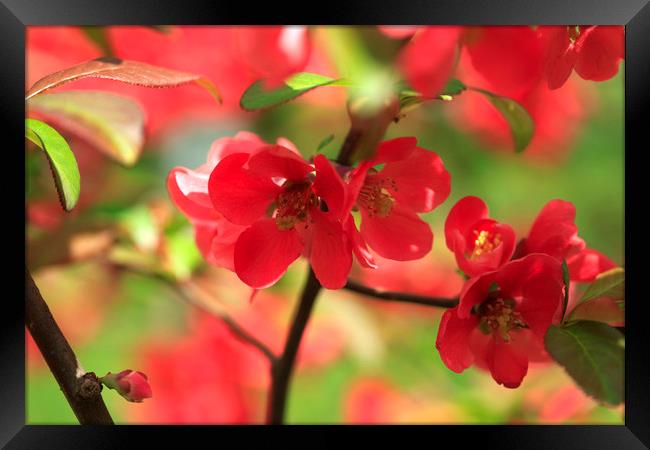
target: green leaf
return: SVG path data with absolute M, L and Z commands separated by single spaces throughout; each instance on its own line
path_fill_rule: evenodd
M 603 323 L 591 321 L 579 321 L 561 327 L 551 326 L 548 330 L 545 337 L 545 347 L 554 360 L 564 367 L 567 372 L 586 393 L 600 401 L 612 405 L 617 405 L 623 401 L 624 391 L 623 375 L 624 371 L 624 336 L 617 330 Z
M 331 143 L 335 136 L 336 135 L 332 134 L 328 136 L 321 141 L 318 146 L 316 152 L 320 152 L 322 150 L 330 143 Z
M 625 273 L 623 268 L 618 267 L 599 274 L 587 289 L 580 299 L 580 303 L 602 297 L 609 297 L 615 300 L 620 301 L 624 299 L 625 279 Z
M 138 159 L 144 145 L 144 115 L 137 103 L 125 97 L 106 92 L 82 91 L 69 91 L 60 93 L 44 94 L 34 97 L 28 101 L 28 107 L 30 111 L 35 111 L 46 116 L 59 127 L 83 138 L 95 147 L 120 163 L 129 166 L 133 165 Z
M 440 95 L 446 95 L 453 96 L 461 94 L 467 87 L 464 83 L 457 79 L 451 78 L 447 83 Z
M 506 120 L 510 127 L 515 146 L 515 152 L 520 153 L 528 146 L 533 137 L 535 129 L 534 122 L 525 108 L 520 104 L 514 100 L 509 98 L 500 96 L 485 90 L 478 88 L 469 88 L 472 90 L 483 94 L 503 116 Z
M 43 122 L 33 119 L 26 119 L 26 138 L 38 146 L 46 153 L 54 179 L 57 190 L 62 207 L 67 211 L 71 210 L 76 204 L 78 200 L 80 192 L 80 176 L 78 166 L 75 157 L 66 141 L 55 129 Z
M 416 108 L 425 102 L 435 100 L 452 101 L 453 97 L 461 94 L 461 93 L 468 88 L 459 79 L 451 78 L 440 94 L 434 97 L 426 97 L 416 91 L 409 89 L 401 90 L 399 96 L 400 108 L 400 112 L 403 113 Z
M 240 105 L 244 110 L 251 111 L 268 108 L 288 102 L 309 91 L 322 86 L 339 86 L 348 85 L 343 79 L 336 79 L 316 74 L 303 72 L 294 75 L 283 82 L 281 86 L 270 89 L 264 89 L 265 80 L 260 80 L 256 81 L 245 91 L 240 100 Z

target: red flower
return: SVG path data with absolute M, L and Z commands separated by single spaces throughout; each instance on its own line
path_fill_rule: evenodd
M 515 245 L 515 233 L 510 226 L 489 218 L 487 205 L 479 197 L 467 196 L 458 201 L 450 211 L 445 224 L 445 234 L 447 247 L 454 253 L 458 266 L 467 275 L 472 277 L 488 271 L 495 270 L 509 261 L 514 251 Z
M 458 41 L 460 34 L 460 27 L 450 26 L 433 26 L 431 27 L 423 27 L 406 46 L 399 57 L 398 64 L 406 79 L 412 87 L 425 96 L 431 97 L 437 95 L 441 92 L 452 73 L 458 50 Z
M 595 109 L 594 98 L 590 95 L 589 86 L 579 85 L 574 80 L 570 80 L 559 90 L 549 90 L 545 83 L 540 83 L 524 94 L 511 97 L 522 105 L 533 119 L 535 126 L 533 139 L 522 156 L 526 158 L 549 159 L 565 154 L 580 131 L 580 126 L 588 111 Z M 465 92 L 451 102 L 447 111 L 456 125 L 462 130 L 474 132 L 493 149 L 513 153 L 512 133 L 508 124 L 502 115 L 486 97 L 477 93 Z M 477 86 L 498 93 L 500 85 L 491 83 L 470 64 L 468 55 L 463 50 L 457 76 L 468 85 Z
M 265 378 L 268 372 L 268 363 L 256 350 L 236 339 L 222 321 L 202 315 L 196 322 L 188 323 L 189 335 L 175 337 L 173 341 L 149 342 L 144 344 L 140 358 L 151 377 L 151 384 L 156 393 L 155 397 L 136 408 L 130 408 L 126 411 L 130 419 L 138 423 L 248 423 L 260 420 L 258 413 L 261 409 L 258 392 L 261 384 L 260 378 Z
M 235 224 L 227 220 L 218 212 L 214 209 L 208 193 L 208 181 L 210 174 L 214 168 L 223 158 L 235 153 L 256 154 L 268 145 L 255 134 L 247 132 L 239 132 L 234 138 L 226 137 L 214 141 L 208 154 L 207 162 L 196 169 L 192 170 L 182 167 L 176 167 L 171 170 L 168 176 L 167 185 L 170 196 L 174 203 L 194 225 L 197 245 L 206 260 L 211 264 L 229 269 L 234 270 L 233 256 L 235 243 L 240 235 L 247 227 Z M 287 146 L 286 140 L 277 140 Z
M 552 200 L 543 207 L 533 224 L 522 248 L 522 255 L 533 253 L 545 253 L 561 261 L 566 259 L 571 280 L 581 282 L 590 282 L 600 273 L 615 267 L 616 265 L 604 255 L 595 250 L 586 248 L 585 241 L 578 236 L 578 230 L 575 224 L 575 208 L 572 203 L 561 200 Z
M 314 169 L 295 153 L 283 146 L 278 145 L 266 147 L 254 155 L 247 153 L 234 153 L 222 159 L 213 170 L 208 183 L 208 191 L 215 209 L 229 221 L 246 228 L 236 240 L 234 251 L 234 270 L 243 282 L 254 288 L 263 288 L 275 283 L 284 273 L 290 264 L 302 254 L 308 257 L 316 276 L 323 286 L 330 289 L 338 289 L 345 284 L 351 265 L 351 246 L 340 222 L 345 192 L 343 181 L 326 158 L 319 154 L 315 159 L 315 180 L 311 175 Z
M 235 56 L 240 60 L 242 64 L 250 69 L 256 79 L 266 79 L 272 83 L 281 81 L 293 73 L 303 70 L 310 56 L 311 46 L 307 26 L 247 26 L 233 28 L 235 44 Z
M 136 402 L 140 403 L 144 399 L 152 397 L 152 391 L 146 375 L 141 372 L 130 370 L 124 370 L 116 374 L 109 373 L 100 379 L 105 386 L 111 389 L 117 390 L 120 395 L 130 402 Z
M 445 365 L 453 371 L 459 373 L 475 363 L 480 367 L 488 369 L 497 383 L 509 388 L 517 388 L 526 374 L 529 360 L 543 359 L 543 338 L 562 302 L 564 288 L 561 263 L 548 255 L 532 254 L 523 258 L 512 261 L 495 271 L 485 273 L 466 282 L 461 292 L 459 306 L 445 311 L 440 325 L 436 346 Z
M 564 84 L 574 69 L 580 77 L 586 80 L 602 81 L 612 78 L 617 74 L 620 61 L 624 58 L 624 26 L 543 26 L 538 29 L 541 40 L 545 43 L 546 49 L 545 72 L 549 89 L 557 89 Z
M 433 152 L 417 147 L 417 140 L 412 137 L 404 137 L 383 142 L 378 146 L 376 155 L 373 159 L 361 163 L 350 175 L 348 198 L 346 202 L 347 212 L 355 205 L 361 212 L 360 237 L 351 218 L 346 219 L 346 227 L 352 238 L 356 255 L 362 265 L 372 267 L 373 263 L 365 247 L 366 243 L 381 256 L 390 259 L 403 261 L 421 258 L 432 249 L 433 235 L 428 224 L 419 218 L 417 214 L 431 211 L 448 197 L 450 190 L 450 176 L 439 156 Z M 380 170 L 373 167 L 381 164 L 385 165 Z
M 482 75 L 496 93 L 507 96 L 514 97 L 527 93 L 536 85 L 541 78 L 543 71 L 543 56 L 541 43 L 533 30 L 527 26 L 487 26 L 489 27 L 471 28 L 465 34 L 465 41 L 468 55 L 475 70 Z

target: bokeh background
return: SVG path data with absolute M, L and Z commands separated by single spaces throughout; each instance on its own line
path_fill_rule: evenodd
M 215 139 L 248 129 L 270 143 L 284 136 L 308 158 L 326 137 L 334 136 L 321 152 L 334 158 L 349 126 L 343 88 L 325 87 L 280 107 L 249 114 L 237 108 L 239 96 L 253 80 L 227 51 L 226 41 L 235 30 L 228 27 L 168 27 L 163 30 L 141 27 L 71 28 L 28 27 L 26 88 L 43 75 L 107 53 L 209 76 L 223 90 L 223 107 L 195 86 L 161 90 L 128 87 L 107 81 L 82 81 L 61 89 L 100 89 L 136 97 L 147 117 L 145 148 L 136 166 L 124 168 L 76 137 L 67 135 L 81 167 L 82 189 L 80 204 L 71 214 L 60 211 L 45 158 L 31 147 L 26 152 L 27 259 L 35 280 L 84 367 L 100 375 L 129 368 L 148 374 L 154 397 L 140 404 L 128 403 L 113 391 L 105 390 L 104 399 L 117 423 L 262 423 L 268 385 L 268 364 L 258 353 L 238 341 L 210 312 L 226 311 L 279 353 L 306 273 L 305 261 L 296 262 L 276 285 L 250 299 L 251 291 L 233 273 L 205 265 L 194 244 L 192 227 L 170 201 L 166 191 L 166 175 L 173 166 L 198 167 Z M 426 216 L 434 232 L 434 249 L 424 260 L 402 263 L 387 261 L 375 272 L 354 267 L 352 278 L 374 287 L 451 297 L 457 294 L 463 282 L 444 243 L 443 223 L 450 207 L 464 195 L 479 195 L 489 204 L 491 216 L 514 227 L 519 237 L 524 237 L 543 204 L 556 197 L 575 203 L 580 236 L 619 265 L 624 265 L 623 181 L 623 65 L 615 78 L 602 83 L 587 82 L 573 75 L 564 87 L 527 103 L 538 127 L 532 146 L 522 154 L 515 155 L 504 123 L 488 114 L 479 95 L 465 92 L 450 102 L 433 102 L 412 111 L 388 129 L 387 137 L 416 136 L 420 146 L 439 153 L 452 177 L 452 194 L 442 206 Z M 623 407 L 602 407 L 579 390 L 559 365 L 533 364 L 521 387 L 512 391 L 496 384 L 489 374 L 473 367 L 458 375 L 445 368 L 434 346 L 442 311 L 423 307 L 384 303 L 343 290 L 321 292 L 303 343 L 289 398 L 288 423 L 623 423 Z M 379 61 L 392 61 L 402 45 L 371 27 L 354 28 L 315 28 L 310 30 L 313 47 L 305 70 L 332 76 L 343 74 L 351 53 L 362 52 Z M 77 423 L 73 414 L 27 332 L 27 423 Z M 478 86 L 482 82 L 461 56 L 457 76 Z M 199 305 L 189 305 L 174 287 L 174 282 L 191 291 Z

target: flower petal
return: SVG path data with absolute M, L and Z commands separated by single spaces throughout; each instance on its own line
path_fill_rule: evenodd
M 218 219 L 221 216 L 215 210 L 208 194 L 208 176 L 183 167 L 175 167 L 169 173 L 167 179 L 167 186 L 170 197 L 176 206 L 192 221 L 209 221 Z
M 561 260 L 573 255 L 584 248 L 585 244 L 583 240 L 577 236 L 578 230 L 575 224 L 575 208 L 573 204 L 569 202 L 561 200 L 552 200 L 543 207 L 533 224 L 524 244 L 526 254 L 531 253 L 544 253 Z
M 527 281 L 537 276 L 546 277 L 549 281 L 554 280 L 558 283 L 563 284 L 563 273 L 560 261 L 546 254 L 531 254 L 522 258 L 509 262 L 496 272 L 495 281 L 504 295 L 511 298 L 517 298 L 523 295 L 523 289 Z
M 392 162 L 400 161 L 409 158 L 416 147 L 417 143 L 417 139 L 414 137 L 401 137 L 381 142 L 377 147 L 375 155 L 371 161 L 373 165 L 377 165 Z
M 303 180 L 313 169 L 310 165 L 305 162 L 301 156 L 286 148 L 278 145 L 273 146 L 268 146 L 259 152 L 252 156 L 248 162 L 248 167 L 251 173 L 268 178 L 279 177 L 286 179 L 286 180 L 299 181 Z
M 468 39 L 467 46 L 473 67 L 492 85 L 490 89 L 501 95 L 512 97 L 517 97 L 528 92 L 535 86 L 542 75 L 543 69 L 543 56 L 541 44 L 535 32 L 528 26 L 487 26 L 478 28 L 476 39 Z
M 234 253 L 234 268 L 240 279 L 253 288 L 262 289 L 275 283 L 286 271 L 289 265 L 299 257 L 304 246 L 300 239 L 298 232 L 294 228 L 287 230 L 280 230 L 273 219 L 265 219 L 256 222 L 243 232 L 235 244 Z
M 577 42 L 580 48 L 575 70 L 584 80 L 603 81 L 612 78 L 618 73 L 618 67 L 621 60 L 624 56 L 624 28 L 621 26 L 592 26 L 583 31 Z
M 310 213 L 313 223 L 310 262 L 316 276 L 322 286 L 328 289 L 340 289 L 346 284 L 352 263 L 352 250 L 351 245 L 340 223 L 328 213 L 324 213 L 313 208 Z
M 424 95 L 430 97 L 436 96 L 442 91 L 453 70 L 460 32 L 460 27 L 450 26 L 428 26 L 415 36 L 406 46 L 399 57 L 398 64 L 402 72 L 412 87 Z
M 569 269 L 570 278 L 572 281 L 583 282 L 592 282 L 598 274 L 616 267 L 616 264 L 600 252 L 592 249 L 585 249 L 567 260 L 567 264 Z
M 268 207 L 282 188 L 271 181 L 271 177 L 265 178 L 251 174 L 242 167 L 248 161 L 249 155 L 241 153 L 237 153 L 225 157 L 215 168 L 209 178 L 208 187 L 209 194 L 215 209 L 232 222 L 241 225 L 248 225 L 256 221 L 266 213 Z
M 521 314 L 524 321 L 535 334 L 542 340 L 548 328 L 552 323 L 556 311 L 561 307 L 563 298 L 563 282 L 545 273 L 541 273 L 528 279 L 523 287 L 523 297 L 516 309 Z
M 415 212 L 429 212 L 446 200 L 450 192 L 450 176 L 441 159 L 437 154 L 431 151 L 416 147 L 407 158 L 399 161 L 387 162 L 384 168 L 380 171 L 378 176 L 383 179 L 390 179 L 395 183 L 395 187 L 391 189 L 392 183 L 387 183 L 387 188 L 398 202 Z
M 458 236 L 467 236 L 472 226 L 480 220 L 488 217 L 488 208 L 484 201 L 478 197 L 472 196 L 468 196 L 459 200 L 451 209 L 445 222 L 445 235 L 447 248 L 452 251 L 457 247 L 464 246 L 464 241 L 458 242 Z M 459 234 L 455 233 L 457 230 Z
M 357 260 L 362 267 L 376 269 L 378 266 L 375 261 L 373 255 L 367 247 L 366 244 L 356 226 L 352 217 L 351 217 L 344 223 L 344 227 L 348 236 L 352 244 L 352 250 Z
M 264 141 L 255 134 L 247 131 L 240 131 L 233 137 L 225 137 L 215 140 L 211 145 L 208 155 L 207 162 L 214 167 L 225 157 L 235 153 L 243 153 L 252 154 L 267 145 Z
M 545 44 L 546 48 L 545 53 L 545 74 L 549 89 L 557 89 L 564 85 L 564 84 L 571 74 L 576 63 L 578 56 L 575 45 L 571 44 L 566 26 L 543 26 L 538 29 L 541 39 Z
M 448 368 L 456 373 L 460 373 L 471 365 L 474 361 L 474 357 L 468 344 L 470 334 L 478 326 L 478 321 L 474 315 L 463 320 L 457 316 L 457 307 L 448 310 L 443 314 L 439 328 L 436 343 L 436 347 L 440 354 L 441 359 Z
M 322 155 L 317 155 L 314 159 L 316 171 L 316 177 L 313 186 L 317 195 L 324 199 L 327 204 L 328 210 L 338 219 L 343 218 L 344 204 L 346 196 L 346 187 L 342 179 L 328 159 Z
M 424 222 L 413 212 L 395 203 L 389 215 L 385 217 L 371 216 L 362 208 L 361 234 L 370 247 L 381 256 L 392 260 L 404 261 L 422 258 L 431 250 L 433 241 L 433 234 L 428 223 Z
M 465 274 L 471 277 L 479 275 L 485 272 L 495 270 L 508 262 L 513 254 L 515 246 L 515 234 L 513 229 L 507 224 L 501 224 L 491 219 L 482 219 L 473 227 L 476 231 L 487 229 L 491 234 L 500 236 L 501 240 L 494 249 L 484 252 L 477 256 L 469 255 L 474 249 L 474 242 L 464 237 L 458 235 L 458 230 L 455 230 L 456 236 L 456 244 L 454 252 L 458 266 Z
M 347 220 L 347 217 L 351 217 L 349 214 L 356 203 L 361 189 L 363 187 L 368 171 L 372 166 L 372 162 L 364 161 L 359 164 L 359 166 L 350 173 L 347 185 L 345 203 L 342 213 L 344 221 Z
M 528 370 L 528 358 L 518 350 L 515 346 L 508 342 L 502 341 L 504 340 L 494 334 L 486 349 L 486 360 L 494 380 L 508 388 L 516 388 L 520 385 Z M 516 334 L 512 333 L 510 338 L 515 339 Z
M 498 272 L 495 271 L 491 272 L 487 272 L 479 276 L 468 279 L 463 286 L 459 295 L 458 316 L 462 319 L 469 318 L 473 307 L 481 303 L 487 299 L 490 286 L 492 285 Z

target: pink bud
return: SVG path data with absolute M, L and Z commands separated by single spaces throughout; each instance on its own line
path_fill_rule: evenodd
M 114 389 L 127 400 L 131 402 L 142 402 L 143 399 L 152 397 L 152 391 L 145 374 L 138 371 L 128 370 L 124 370 L 116 374 L 109 373 L 100 379 L 103 384 L 110 389 Z

